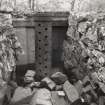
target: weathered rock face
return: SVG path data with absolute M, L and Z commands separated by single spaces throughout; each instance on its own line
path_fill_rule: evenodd
M 104 81 L 104 79 L 102 75 L 104 75 L 105 61 L 105 34 L 105 13 L 102 11 L 99 12 L 98 9 L 99 11 L 98 5 L 95 9 L 91 9 L 94 11 L 85 11 L 85 9 L 84 8 L 82 12 L 80 8 L 78 8 L 78 13 L 76 12 L 75 5 L 74 6 L 74 10 L 69 17 L 69 25 L 67 34 L 68 36 L 68 40 L 64 41 L 64 62 L 65 68 L 73 72 L 69 74 L 75 74 L 75 78 L 80 79 L 82 79 L 84 74 L 85 73 L 90 69 L 92 69 L 94 71 L 98 71 L 98 73 L 100 79 L 100 74 L 102 74 L 101 77 L 102 80 L 100 81 Z M 98 3 L 98 0 L 97 1 L 93 3 L 94 5 Z M 89 4 L 87 7 L 87 8 L 92 5 L 92 4 Z M 82 6 L 82 2 L 81 0 L 81 4 Z M 100 3 L 99 5 L 101 5 Z
M 83 91 L 86 93 L 87 91 L 91 91 L 93 95 L 95 100 L 100 98 L 100 95 L 103 95 L 102 93 L 105 93 L 105 84 L 104 86 L 105 80 L 105 38 L 105 17 L 104 6 L 103 6 L 104 2 L 105 1 L 99 2 L 99 0 L 94 0 L 91 2 L 84 0 L 78 1 L 80 0 L 78 0 L 77 7 L 75 3 L 73 8 L 68 20 L 69 20 L 69 25 L 67 33 L 68 38 L 64 42 L 63 46 L 64 50 L 63 56 L 64 60 L 64 67 L 66 68 L 66 72 L 69 78 L 69 79 L 72 83 L 76 83 L 77 80 L 79 80 L 83 81 L 83 85 L 84 84 L 84 80 L 86 76 L 90 79 L 85 82 L 86 83 L 88 82 L 92 85 L 87 86 Z M 100 87 L 100 90 L 103 92 L 100 94 L 97 92 L 95 91 L 94 93 L 94 88 L 96 88 L 95 83 L 99 86 L 99 88 L 97 88 L 98 91 Z M 89 102 L 90 100 L 87 94 L 87 98 Z M 81 88 L 80 86 L 80 91 L 77 91 L 81 93 Z M 92 82 L 90 81 L 94 81 L 94 83 Z M 101 4 L 102 2 L 103 2 L 103 4 Z M 102 103 L 104 103 L 103 100 Z
M 16 63 L 17 57 L 18 59 L 18 54 L 21 53 L 22 49 L 21 50 L 20 42 L 18 40 L 17 35 L 16 37 L 14 29 L 12 25 L 12 20 L 11 15 L 5 14 L 0 13 L 0 97 L 5 98 L 2 96 L 5 96 L 7 92 L 6 90 L 8 89 L 3 87 L 7 87 L 7 85 L 10 81 L 11 72 L 15 70 Z M 9 92 L 9 89 L 8 90 Z

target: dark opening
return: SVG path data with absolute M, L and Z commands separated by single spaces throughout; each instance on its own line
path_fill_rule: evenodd
M 67 27 L 68 26 L 54 26 L 56 27 L 52 27 L 52 68 L 62 68 L 63 64 L 62 59 L 63 45 L 63 42 L 66 37 Z

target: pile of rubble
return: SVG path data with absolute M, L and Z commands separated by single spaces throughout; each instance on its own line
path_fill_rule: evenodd
M 11 101 L 10 105 L 78 105 L 90 105 L 90 103 L 96 105 L 94 101 L 91 100 L 94 98 L 89 95 L 88 96 L 88 92 L 94 96 L 96 100 L 97 97 L 92 87 L 88 82 L 90 82 L 90 80 L 88 76 L 85 77 L 83 81 L 80 81 L 80 80 L 74 84 L 71 84 L 68 79 L 66 75 L 60 72 L 57 72 L 50 77 L 46 77 L 44 78 L 39 82 L 35 82 L 34 78 L 33 77 L 35 76 L 35 72 L 31 70 L 27 70 L 29 71 L 25 74 L 24 81 L 24 86 L 20 86 L 16 88 L 12 97 L 10 101 Z
M 34 72 L 36 71 L 28 70 L 25 75 L 24 78 L 24 85 L 20 87 L 20 86 L 15 89 L 13 97 L 11 99 L 11 105 L 20 105 L 25 104 L 34 105 L 38 104 L 45 105 L 50 105 L 55 104 L 59 105 L 60 104 L 65 105 L 67 103 L 65 99 L 65 92 L 67 93 L 67 91 L 63 92 L 65 91 L 62 90 L 66 90 L 68 84 L 72 88 L 72 85 L 67 83 L 69 82 L 68 81 L 68 80 L 66 75 L 60 72 L 58 72 L 54 74 L 50 77 L 46 77 L 44 78 L 39 82 L 35 82 L 34 77 L 36 73 Z M 68 96 L 71 98 L 72 100 L 72 96 Z
M 67 74 L 71 83 L 74 84 L 78 82 L 78 81 L 82 81 L 83 85 L 84 83 L 84 79 L 88 77 L 88 78 L 90 81 L 88 82 L 91 86 L 91 89 L 87 88 L 90 91 L 92 89 L 93 90 L 89 93 L 86 92 L 87 95 L 92 98 L 92 100 L 88 103 L 92 103 L 93 99 L 95 101 L 95 104 L 102 105 L 100 104 L 104 103 L 105 88 L 105 14 L 103 13 L 91 13 L 93 14 L 85 13 L 87 14 L 71 15 L 70 14 L 69 21 L 69 26 L 67 34 L 68 35 L 67 40 L 64 41 L 63 47 L 64 51 L 63 55 L 64 65 Z

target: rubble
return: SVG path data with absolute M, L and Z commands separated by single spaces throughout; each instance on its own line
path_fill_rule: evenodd
M 76 86 L 74 86 L 68 81 L 66 81 L 63 86 L 63 89 L 67 96 L 69 101 L 72 103 L 79 99 L 79 95 L 77 89 L 74 87 Z
M 67 80 L 63 83 L 59 85 L 57 85 L 54 81 L 49 78 L 51 77 L 46 77 L 41 80 L 43 81 L 37 82 L 33 81 L 32 83 L 24 85 L 26 86 L 24 87 L 20 87 L 16 88 L 16 89 L 13 96 L 11 101 L 11 105 L 25 104 L 30 103 L 30 105 L 34 105 L 38 104 L 45 105 L 50 105 L 55 104 L 59 105 L 59 104 L 63 105 L 67 105 L 71 104 L 72 105 L 76 105 L 77 103 L 81 105 L 83 104 L 84 105 L 88 102 L 89 104 L 90 97 L 92 101 L 92 96 L 89 94 L 87 93 L 90 92 L 95 97 L 96 97 L 94 91 L 93 86 L 92 88 L 91 83 L 86 84 L 88 83 L 86 82 L 90 82 L 90 80 L 88 76 L 86 76 L 83 81 L 80 81 L 80 80 L 74 84 L 72 84 Z M 24 100 L 28 99 L 27 100 L 27 101 Z
M 64 98 L 65 94 L 64 91 L 57 91 L 58 96 L 63 96 Z
M 78 80 L 80 81 L 77 81 L 74 85 L 78 92 L 78 93 L 80 97 L 83 92 L 83 85 L 82 81 Z
M 56 90 L 55 88 L 56 91 L 63 90 L 63 85 L 56 85 Z
M 32 97 L 32 92 L 30 88 L 27 88 L 20 87 L 16 88 L 16 89 L 13 96 L 11 100 L 11 105 L 21 104 L 24 103 L 25 104 L 29 103 L 30 99 L 31 95 Z
M 66 99 L 65 101 L 65 96 L 59 96 L 57 91 L 52 91 L 51 94 L 51 100 L 53 105 L 69 105 L 69 103 Z
M 37 90 L 36 94 L 34 95 L 31 102 L 30 101 L 30 105 L 52 105 L 51 100 L 51 93 L 48 89 L 44 88 Z
M 27 72 L 25 74 L 24 80 L 26 83 L 30 83 L 34 81 L 34 77 L 36 73 L 34 70 L 27 70 Z
M 51 77 L 51 78 L 57 85 L 64 84 L 64 83 L 67 79 L 67 76 L 64 74 L 60 72 L 58 72 L 54 73 Z
M 51 78 L 46 77 L 40 82 L 46 82 L 48 87 L 50 88 L 48 89 L 54 90 L 54 89 L 56 86 L 55 82 L 50 79 Z

